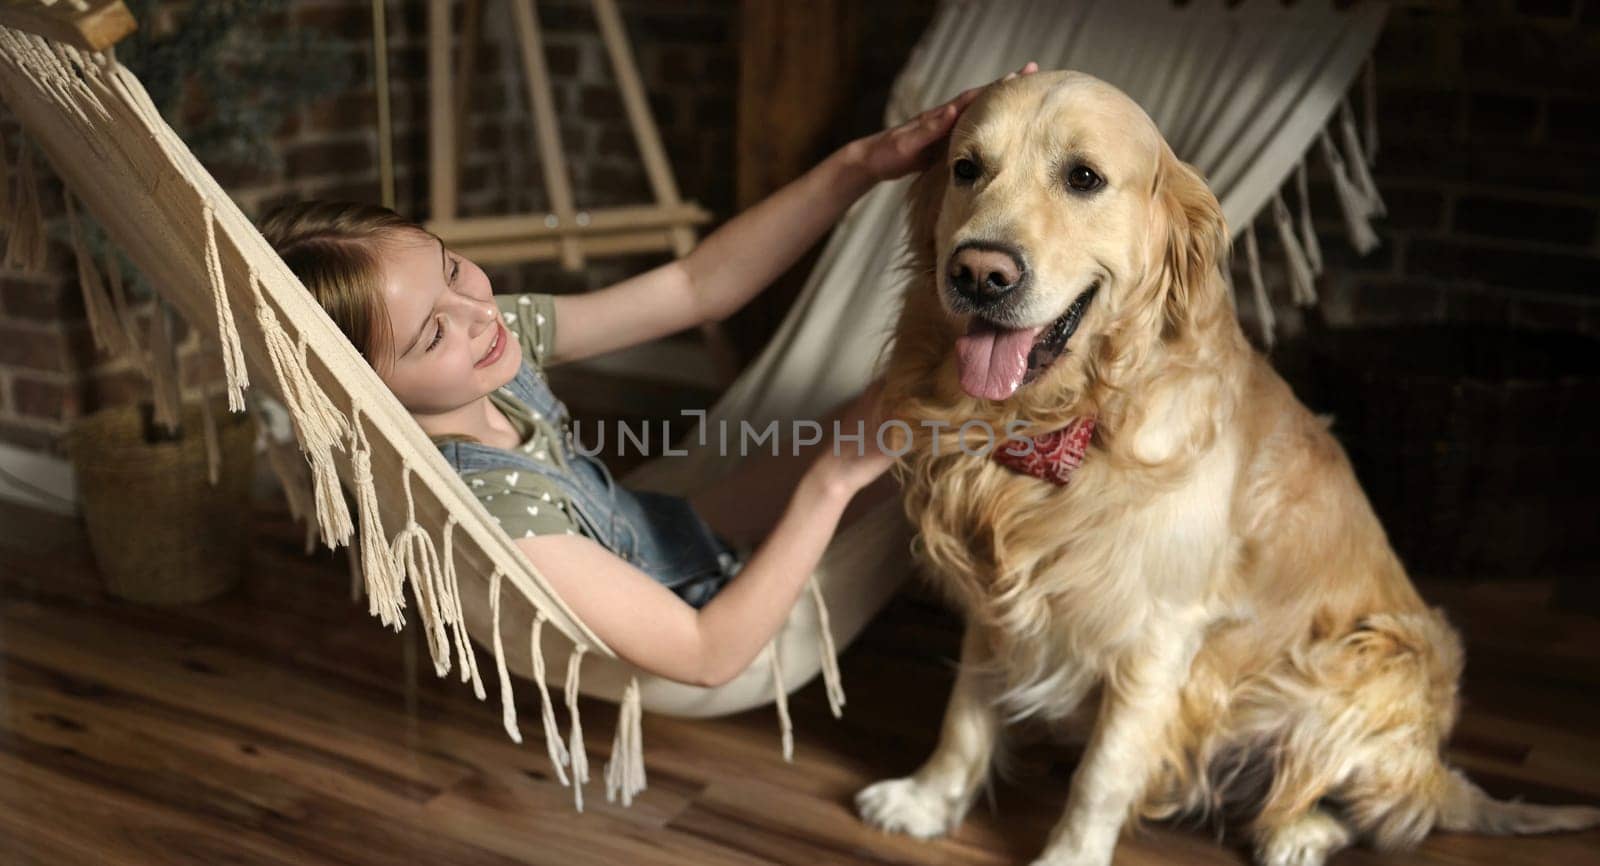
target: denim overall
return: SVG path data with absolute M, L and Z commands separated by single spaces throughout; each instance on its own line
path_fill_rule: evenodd
M 616 483 L 602 460 L 578 452 L 574 446 L 566 405 L 556 397 L 538 369 L 525 362 L 504 390 L 536 412 L 537 417 L 560 425 L 560 435 L 552 437 L 551 447 L 568 467 L 566 472 L 512 451 L 469 441 L 449 441 L 437 446 L 458 474 L 499 469 L 514 469 L 534 472 L 553 480 L 566 495 L 577 520 L 592 539 L 645 572 L 696 608 L 702 607 L 734 576 L 743 564 L 732 546 L 709 527 L 684 497 L 650 491 L 632 491 Z

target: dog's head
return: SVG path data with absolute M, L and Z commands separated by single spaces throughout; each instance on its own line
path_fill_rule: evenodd
M 951 340 L 962 391 L 973 398 L 1059 406 L 1076 400 L 1113 369 L 1134 364 L 1154 348 L 1180 341 L 1228 303 L 1217 276 L 1227 237 L 1219 203 L 1195 170 L 1177 159 L 1145 112 L 1118 89 L 1082 73 L 1054 72 L 1021 77 L 991 87 L 964 112 L 941 157 L 913 185 L 909 199 L 909 237 L 914 268 L 933 279 L 916 283 L 906 304 L 937 305 L 943 338 Z

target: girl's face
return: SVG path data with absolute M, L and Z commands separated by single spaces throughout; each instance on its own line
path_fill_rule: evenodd
M 380 375 L 405 408 L 417 415 L 441 414 L 467 405 L 511 381 L 521 365 L 521 348 L 501 321 L 488 278 L 476 264 L 445 249 L 438 239 L 414 232 L 392 242 L 383 252 L 383 291 L 393 342 L 386 364 L 379 364 Z

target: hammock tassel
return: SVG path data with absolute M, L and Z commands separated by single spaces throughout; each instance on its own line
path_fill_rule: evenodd
M 331 548 L 348 543 L 353 529 L 331 454 L 332 450 L 348 432 L 343 419 L 311 376 L 306 360 L 304 342 L 297 350 L 282 327 L 263 291 L 257 274 L 252 269 L 249 280 L 256 300 L 258 325 L 280 387 L 281 395 L 297 430 L 302 448 L 312 467 L 317 522 L 324 542 Z
M 1260 254 L 1253 224 L 1246 226 L 1244 234 L 1248 275 L 1251 282 L 1254 300 L 1261 329 L 1263 345 L 1270 351 L 1275 346 L 1275 316 L 1266 292 L 1265 283 L 1261 273 Z
M 437 676 L 442 677 L 448 674 L 450 667 L 450 649 L 444 628 L 438 595 L 442 577 L 440 559 L 431 537 L 417 522 L 415 504 L 412 488 L 412 469 L 406 462 L 402 471 L 407 511 L 407 523 L 391 544 L 394 562 L 411 585 Z M 403 596 L 403 588 L 396 582 L 396 596 Z
M 580 666 L 587 647 L 578 643 L 569 659 L 566 679 L 564 684 L 567 709 L 570 717 L 569 752 L 576 810 L 583 812 L 583 787 L 589 779 L 588 759 L 582 733 L 578 701 Z
M 181 389 L 170 325 L 170 314 L 165 304 L 158 299 L 151 307 L 148 373 L 152 386 L 154 408 L 153 417 L 154 423 L 170 431 L 177 431 L 181 423 Z
M 396 556 L 388 546 L 375 487 L 371 462 L 371 449 L 357 407 L 352 414 L 352 433 L 350 451 L 352 478 L 356 493 L 362 578 L 369 604 L 369 614 L 378 617 L 383 624 L 399 631 L 405 623 L 402 609 L 405 605 L 401 574 Z
M 34 273 L 42 272 L 47 256 L 47 239 L 41 214 L 38 181 L 33 165 L 32 151 L 25 141 L 20 146 L 15 174 L 15 187 L 9 198 L 9 235 L 4 249 L 3 267 Z
M 1345 221 L 1351 244 L 1359 254 L 1364 255 L 1378 246 L 1379 240 L 1368 220 L 1368 202 L 1349 178 L 1344 161 L 1337 152 L 1327 132 L 1320 133 L 1320 148 L 1334 183 L 1335 190 Z
M 502 571 L 497 567 L 491 577 L 489 588 L 492 614 L 493 646 L 495 655 L 501 696 L 504 727 L 511 740 L 519 744 L 523 741 L 517 724 L 516 711 L 511 681 L 505 660 L 500 627 L 501 591 Z
M 615 802 L 619 794 L 623 807 L 631 806 L 633 799 L 646 788 L 645 770 L 642 751 L 642 713 L 639 684 L 634 676 L 626 689 L 620 706 L 616 732 L 612 747 L 612 754 L 605 771 L 608 802 Z
M 1320 245 L 1315 231 L 1309 197 L 1306 165 L 1303 159 L 1296 167 L 1295 178 L 1299 208 L 1298 219 L 1302 248 L 1313 276 L 1321 275 L 1324 269 Z
M 63 198 L 65 213 L 75 258 L 79 287 L 84 303 L 87 322 L 96 348 L 109 357 L 118 358 L 130 356 L 133 342 L 121 310 L 115 305 L 95 264 L 78 218 L 73 195 L 64 192 Z
M 777 636 L 770 644 L 770 667 L 774 684 L 774 697 L 779 723 L 783 757 L 786 762 L 793 762 L 793 727 L 788 705 L 788 695 L 785 687 L 783 670 Z
M 834 718 L 841 718 L 843 709 L 846 702 L 828 610 L 820 585 L 813 574 L 808 583 L 810 593 L 817 611 L 820 642 L 820 654 L 821 668 L 830 710 Z
M 442 590 L 443 594 L 441 600 L 456 643 L 459 663 L 461 682 L 471 682 L 476 697 L 480 700 L 485 699 L 485 691 L 478 669 L 470 638 L 466 630 L 454 553 L 453 538 L 458 522 L 453 514 L 448 517 L 443 533 L 443 550 L 441 556 L 443 567 Z
M 1300 306 L 1316 305 L 1317 299 L 1313 275 L 1305 253 L 1299 244 L 1288 208 L 1281 196 L 1275 193 L 1271 205 L 1280 243 L 1284 250 L 1288 280 L 1293 301 Z
M 203 220 L 205 227 L 205 260 L 212 291 L 217 321 L 218 340 L 222 357 L 230 412 L 239 412 L 244 410 L 243 390 L 249 383 L 241 342 L 231 308 L 217 244 L 214 208 L 208 199 L 203 206 Z
M 530 648 L 534 677 L 540 696 L 542 721 L 547 750 L 553 769 L 561 784 L 565 786 L 570 784 L 565 768 L 570 762 L 568 750 L 559 733 L 546 680 L 546 669 L 542 646 L 542 633 L 547 617 L 543 611 L 537 609 L 531 633 Z
M 1341 103 L 1340 116 L 1340 130 L 1347 163 L 1349 167 L 1352 181 L 1368 202 L 1367 216 L 1378 217 L 1386 215 L 1386 208 L 1369 168 L 1368 160 L 1364 153 L 1357 133 L 1353 112 L 1348 101 Z

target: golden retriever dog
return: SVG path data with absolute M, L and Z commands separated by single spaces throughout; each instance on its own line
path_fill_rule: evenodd
M 1199 815 L 1245 828 L 1259 864 L 1313 866 L 1358 839 L 1388 849 L 1416 844 L 1433 828 L 1504 834 L 1574 829 L 1600 824 L 1600 808 L 1531 806 L 1493 800 L 1441 758 L 1455 718 L 1463 650 L 1453 627 L 1414 590 L 1326 423 L 1309 412 L 1243 336 L 1223 274 L 1228 236 L 1218 202 L 1196 170 L 1178 160 L 1147 115 L 1120 91 L 1087 75 L 1059 71 L 1018 78 L 991 88 L 965 112 L 939 159 L 909 193 L 912 278 L 887 356 L 884 413 L 907 422 L 915 441 L 895 467 L 917 535 L 917 556 L 966 617 L 961 663 L 936 750 L 912 776 L 874 784 L 857 794 L 858 809 L 869 824 L 922 837 L 942 835 L 958 824 L 987 774 L 1003 723 L 1026 717 L 1065 727 L 1077 717 L 1093 724 L 1064 809 L 1037 864 L 1108 864 L 1125 821 Z M 1028 438 L 1081 425 L 1094 422 L 1081 463 L 1062 484 L 1016 470 L 981 452 L 1007 430 Z

